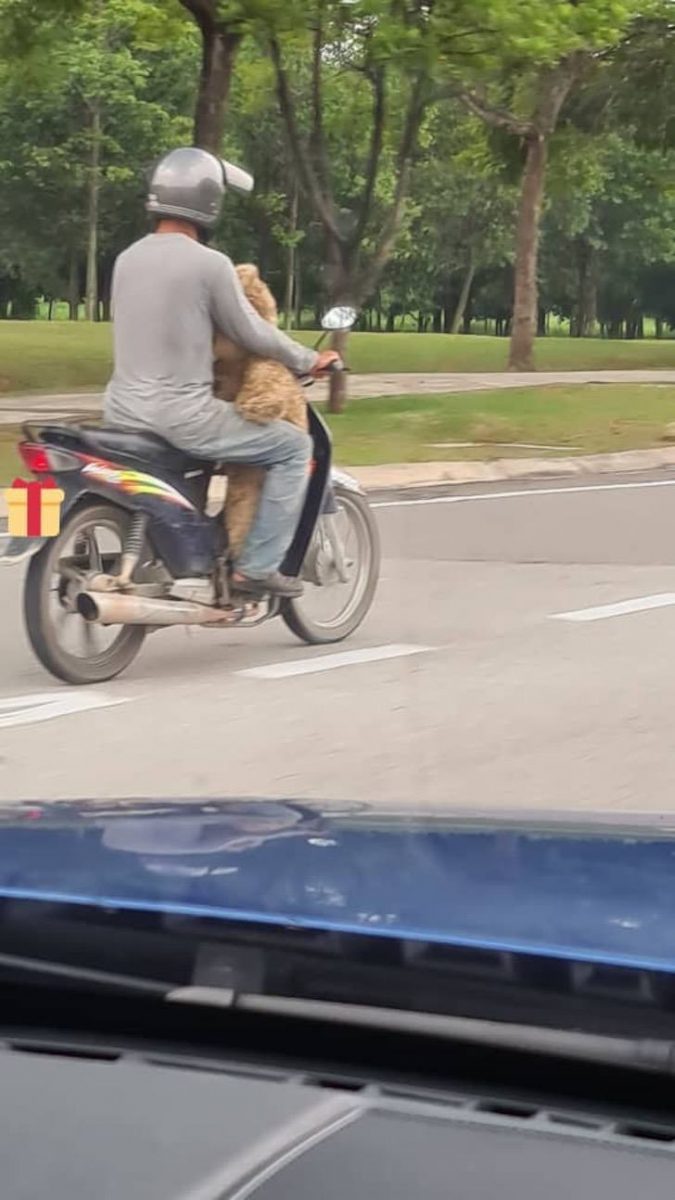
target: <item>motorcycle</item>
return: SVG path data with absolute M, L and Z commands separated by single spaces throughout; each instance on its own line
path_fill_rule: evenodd
M 58 679 L 77 685 L 101 682 L 117 676 L 134 661 L 147 635 L 165 627 L 194 625 L 209 629 L 252 628 L 277 617 L 304 643 L 316 645 L 338 642 L 355 632 L 372 605 L 378 579 L 380 555 L 377 529 L 365 494 L 354 478 L 332 466 L 330 433 L 318 413 L 308 404 L 310 434 L 313 444 L 311 475 L 298 525 L 281 569 L 287 575 L 301 577 L 306 589 L 299 599 L 239 597 L 231 587 L 224 513 L 208 511 L 209 489 L 214 474 L 226 474 L 227 465 L 196 460 L 155 435 L 134 430 L 68 425 L 26 426 L 19 451 L 26 466 L 37 479 L 51 477 L 64 494 L 60 530 L 55 538 L 7 538 L 0 562 L 29 561 L 24 586 L 24 618 L 31 646 L 43 666 Z M 349 329 L 357 317 L 353 309 L 333 308 L 322 318 L 323 331 Z

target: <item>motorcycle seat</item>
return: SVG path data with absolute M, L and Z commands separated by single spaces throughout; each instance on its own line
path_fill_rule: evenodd
M 130 459 L 148 466 L 155 466 L 170 472 L 179 474 L 204 469 L 213 469 L 213 465 L 188 454 L 172 445 L 159 436 L 148 432 L 119 428 L 91 427 L 80 427 L 79 432 L 84 445 L 97 456 L 113 459 L 119 458 Z

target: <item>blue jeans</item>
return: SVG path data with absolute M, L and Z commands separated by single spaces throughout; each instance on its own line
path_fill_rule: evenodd
M 251 578 L 262 578 L 279 567 L 293 538 L 308 485 L 312 442 L 308 434 L 286 422 L 277 420 L 262 426 L 242 418 L 233 405 L 212 397 L 157 397 L 141 404 L 135 396 L 120 395 L 110 385 L 105 396 L 104 413 L 106 422 L 119 427 L 139 429 L 159 434 L 176 447 L 195 457 L 217 462 L 256 465 L 267 469 L 257 513 L 236 568 Z
M 250 578 L 262 578 L 279 568 L 294 536 L 308 484 L 312 442 L 308 434 L 284 421 L 276 420 L 262 426 L 243 419 L 232 404 L 216 401 L 209 413 L 209 420 L 198 429 L 191 425 L 181 430 L 174 428 L 164 434 L 170 441 L 200 458 L 218 462 L 255 465 L 267 469 L 257 512 L 236 566 L 240 572 Z

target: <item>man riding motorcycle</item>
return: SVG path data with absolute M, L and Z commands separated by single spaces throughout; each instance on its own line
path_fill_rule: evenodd
M 315 352 L 301 346 L 257 314 L 245 296 L 230 258 L 205 244 L 218 220 L 227 186 L 250 192 L 253 180 L 249 176 L 204 150 L 183 147 L 167 154 L 153 170 L 146 208 L 155 221 L 154 230 L 119 255 L 113 271 L 114 372 L 105 393 L 104 412 L 106 424 L 150 431 L 197 458 L 263 466 L 267 470 L 256 517 L 233 571 L 232 586 L 237 592 L 295 597 L 302 593 L 301 582 L 283 575 L 278 569 L 294 534 L 308 479 L 311 441 L 305 432 L 279 419 L 263 426 L 243 419 L 232 404 L 225 404 L 213 396 L 213 338 L 216 328 L 252 355 L 277 360 L 297 374 L 318 375 L 339 357 L 334 351 Z

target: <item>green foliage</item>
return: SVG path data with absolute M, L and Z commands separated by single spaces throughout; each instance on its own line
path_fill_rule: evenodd
M 81 272 L 85 231 L 86 186 L 92 134 L 91 114 L 95 103 L 101 112 L 101 267 L 110 266 L 113 255 L 142 227 L 141 193 L 143 174 L 158 153 L 188 136 L 187 114 L 193 101 L 196 41 L 188 24 L 172 26 L 174 38 L 169 51 L 157 35 L 155 6 L 147 0 L 107 0 L 106 5 L 90 0 L 80 6 L 79 18 L 66 24 L 54 14 L 46 19 L 49 37 L 30 51 L 31 71 L 27 76 L 22 61 L 13 57 L 0 66 L 0 258 L 8 269 L 49 295 L 65 295 L 72 263 L 78 277 Z
M 383 261 L 389 260 L 364 320 L 387 324 L 413 313 L 423 327 L 441 328 L 451 315 L 470 265 L 474 272 L 469 309 L 475 318 L 507 320 L 510 301 L 516 191 L 523 160 L 522 141 L 503 129 L 491 129 L 446 94 L 462 87 L 517 116 L 529 118 L 541 97 L 543 71 L 570 55 L 580 55 L 584 65 L 551 140 L 541 253 L 540 292 L 543 308 L 575 322 L 583 286 L 592 287 L 598 320 L 615 333 L 639 328 L 640 314 L 675 322 L 675 41 L 666 0 L 436 0 L 432 6 L 411 0 L 203 0 L 218 26 L 242 33 L 230 98 L 223 152 L 253 170 L 257 187 L 252 199 L 229 199 L 216 242 L 236 258 L 257 260 L 280 300 L 284 296 L 289 250 L 293 246 L 307 321 L 329 287 L 327 235 L 312 196 L 299 176 L 279 110 L 270 38 L 277 38 L 293 95 L 299 131 L 343 241 L 346 269 L 365 273 L 381 249 L 382 235 L 398 201 L 401 144 L 414 80 L 424 77 L 424 109 L 401 190 L 407 195 Z M 93 106 L 101 113 L 100 282 L 104 298 L 114 256 L 146 227 L 143 205 L 145 171 L 162 150 L 190 140 L 202 46 L 193 3 L 164 0 L 0 0 L 0 315 L 32 316 L 37 296 L 78 298 L 82 289 Z M 375 80 L 383 80 L 384 125 L 376 172 L 372 172 Z M 311 68 L 313 44 L 320 21 L 321 151 Z M 294 221 L 292 197 L 298 192 L 298 214 Z

